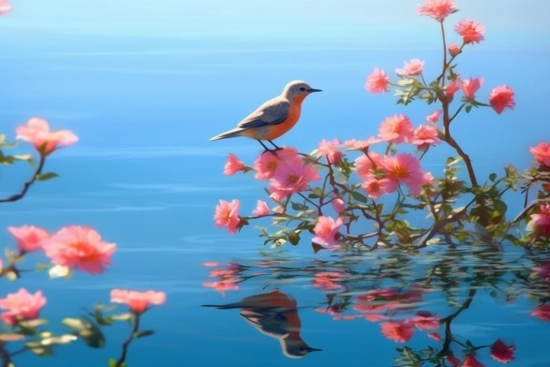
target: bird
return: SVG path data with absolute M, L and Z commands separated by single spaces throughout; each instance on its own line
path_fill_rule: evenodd
M 266 335 L 277 339 L 280 343 L 283 355 L 290 358 L 301 358 L 314 351 L 322 351 L 322 349 L 312 348 L 302 339 L 300 334 L 301 328 L 301 322 L 298 313 L 296 300 L 278 290 L 267 293 L 263 293 L 247 297 L 238 302 L 221 305 L 202 305 L 202 307 L 214 307 L 218 309 L 232 309 L 241 308 L 240 315 L 250 324 L 260 332 Z
M 235 128 L 210 138 L 211 141 L 236 137 L 245 137 L 257 140 L 263 147 L 267 151 L 274 151 L 282 149 L 275 144 L 273 140 L 281 136 L 294 127 L 300 118 L 302 101 L 310 94 L 323 91 L 320 89 L 316 89 L 309 86 L 309 84 L 301 80 L 294 80 L 287 84 L 280 95 L 267 101 L 246 117 Z M 269 149 L 262 141 L 268 141 L 276 149 Z

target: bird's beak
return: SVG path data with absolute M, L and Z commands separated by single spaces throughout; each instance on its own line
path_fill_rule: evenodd
M 308 351 L 311 352 L 319 351 L 323 351 L 322 349 L 312 348 L 313 347 L 308 347 Z
M 316 89 L 312 88 L 308 90 L 309 93 L 318 92 L 322 92 L 322 90 L 320 89 Z

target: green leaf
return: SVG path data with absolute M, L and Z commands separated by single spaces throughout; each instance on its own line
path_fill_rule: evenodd
M 292 231 L 286 233 L 288 240 L 291 244 L 297 246 L 300 240 L 299 231 Z
M 104 347 L 105 343 L 105 338 L 103 334 L 99 328 L 92 320 L 84 316 L 73 318 L 66 318 L 62 320 L 62 324 L 63 324 L 70 328 L 72 333 L 81 337 L 87 345 L 93 348 L 100 348 Z
M 154 334 L 156 332 L 153 330 L 142 330 L 133 334 L 134 338 L 140 338 L 149 336 Z
M 298 211 L 303 211 L 308 209 L 308 207 L 304 205 L 298 203 L 292 202 L 291 203 L 292 209 Z
M 108 362 L 109 366 L 110 367 L 116 367 L 116 365 L 117 361 L 115 359 L 111 358 L 111 360 L 110 358 Z
M 36 176 L 36 179 L 40 181 L 44 181 L 49 180 L 53 178 L 59 177 L 59 175 L 53 172 L 49 172 L 47 173 L 43 173 Z
M 358 201 L 363 203 L 367 203 L 368 202 L 368 198 L 367 197 L 363 195 L 358 192 L 354 191 L 352 191 L 351 194 L 354 199 Z
M 471 111 L 472 107 L 472 105 L 469 105 L 465 107 L 465 112 L 468 113 Z

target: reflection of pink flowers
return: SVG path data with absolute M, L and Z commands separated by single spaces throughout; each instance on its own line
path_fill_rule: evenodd
M 120 289 L 113 289 L 111 292 L 111 303 L 120 303 L 127 304 L 131 310 L 135 313 L 140 314 L 146 311 L 149 305 L 161 305 L 165 303 L 166 297 L 165 292 L 156 292 L 151 290 L 143 292 L 126 290 Z
M 434 330 L 438 329 L 440 325 L 439 321 L 439 317 L 435 316 L 428 312 L 418 312 L 416 316 L 411 317 L 408 321 L 415 326 L 418 330 Z
M 38 250 L 42 248 L 42 241 L 48 237 L 48 234 L 45 230 L 32 226 L 25 225 L 20 227 L 8 227 L 8 231 L 13 235 L 16 240 L 17 245 L 21 253 L 26 253 Z
M 337 148 L 342 145 L 338 139 L 334 139 L 330 141 L 323 139 L 319 144 L 317 152 L 318 157 L 322 156 L 326 156 L 327 160 L 332 164 L 338 163 L 341 160 L 343 153 Z
M 214 261 L 210 262 L 205 262 L 204 261 L 203 266 L 208 267 L 215 267 L 219 266 L 219 263 Z
M 499 339 L 491 346 L 491 350 L 490 352 L 493 359 L 501 363 L 509 363 L 515 359 L 514 352 L 516 348 L 514 344 L 507 345 Z
M 530 314 L 530 315 L 538 318 L 541 320 L 546 321 L 550 321 L 550 303 L 548 304 L 544 304 L 540 305 L 533 310 Z
M 244 169 L 244 163 L 237 158 L 234 154 L 230 153 L 227 160 L 226 164 L 225 164 L 223 173 L 230 176 Z
M 219 292 L 223 295 L 225 291 L 234 290 L 239 290 L 240 288 L 234 279 L 224 279 L 226 280 L 222 280 L 214 282 L 205 282 L 204 281 L 203 286 L 210 288 L 212 288 Z
M 77 142 L 78 138 L 75 134 L 68 130 L 62 130 L 54 132 L 51 132 L 47 121 L 39 118 L 31 118 L 26 124 L 21 126 L 16 129 L 16 138 L 30 143 L 34 145 L 36 149 L 44 148 L 43 153 L 48 154 L 60 146 L 65 146 L 73 144 Z
M 31 320 L 39 318 L 39 312 L 46 303 L 46 298 L 43 296 L 41 290 L 31 295 L 26 289 L 22 288 L 16 293 L 8 294 L 6 298 L 0 299 L 0 309 L 7 311 L 2 313 L 0 317 L 4 322 L 10 325 L 16 325 L 18 321 L 25 320 Z
M 313 165 L 306 163 L 300 159 L 294 159 L 290 161 L 281 162 L 279 166 L 276 170 L 275 175 L 271 178 L 269 190 L 271 194 L 270 196 L 276 200 L 280 201 L 295 193 L 296 193 L 309 189 L 309 182 L 321 180 L 317 169 Z
M 321 272 L 314 274 L 314 278 L 312 282 L 312 287 L 320 288 L 324 291 L 328 291 L 342 288 L 342 285 L 336 283 L 337 281 L 341 281 L 345 278 L 345 274 L 338 272 Z
M 92 274 L 103 273 L 106 265 L 112 265 L 111 258 L 116 249 L 116 244 L 103 242 L 99 233 L 90 227 L 76 226 L 69 226 L 63 228 L 55 234 L 44 240 L 43 247 L 45 253 L 55 264 L 87 272 Z
M 266 202 L 261 200 L 257 200 L 257 204 L 256 208 L 252 212 L 254 216 L 261 216 L 268 215 L 270 212 L 270 210 Z
M 539 208 L 539 213 L 530 215 L 530 220 L 527 224 L 526 229 L 531 232 L 534 232 L 536 236 L 541 236 L 550 237 L 550 204 L 542 203 Z
M 314 228 L 314 232 L 316 236 L 312 240 L 318 244 L 331 246 L 335 245 L 337 241 L 336 236 L 338 233 L 339 229 L 343 224 L 342 218 L 338 218 L 335 220 L 331 217 L 324 216 L 320 216 L 317 223 Z
M 467 44 L 474 43 L 478 43 L 484 39 L 483 34 L 486 28 L 478 22 L 470 20 L 461 20 L 455 27 L 456 32 L 463 37 L 463 42 Z
M 413 135 L 413 126 L 411 122 L 407 116 L 400 114 L 396 114 L 396 115 L 388 117 L 381 123 L 379 130 L 379 135 L 381 139 L 387 142 L 400 143 L 409 142 Z
M 230 203 L 224 200 L 220 200 L 215 209 L 214 220 L 217 228 L 226 227 L 230 234 L 235 234 L 240 223 L 239 210 L 240 206 L 240 202 L 237 198 Z
M 232 263 L 228 263 L 228 269 L 215 269 L 211 271 L 209 276 L 215 278 L 219 278 L 219 280 L 214 282 L 204 282 L 203 285 L 205 287 L 212 288 L 218 291 L 224 296 L 225 291 L 232 290 L 238 290 L 240 289 L 237 283 L 241 280 L 238 274 L 242 269 L 242 268 L 239 264 L 231 262 Z
M 395 70 L 396 73 L 405 76 L 416 76 L 421 75 L 423 70 L 424 62 L 416 58 L 409 60 L 409 62 L 405 61 L 404 66 L 401 70 L 399 68 Z
M 372 93 L 381 93 L 389 91 L 389 84 L 390 76 L 386 75 L 385 71 L 376 67 L 373 72 L 368 76 L 365 86 L 366 90 Z
M 483 78 L 479 77 L 478 77 L 474 79 L 473 80 L 471 76 L 468 80 L 463 79 L 461 82 L 461 87 L 464 94 L 468 99 L 473 99 L 475 98 L 475 94 L 480 87 L 482 86 L 483 82 Z
M 438 342 L 441 342 L 442 339 L 439 333 L 435 332 L 431 332 L 433 333 L 428 333 L 428 337 Z
M 492 89 L 489 98 L 489 102 L 491 106 L 497 113 L 497 114 L 501 114 L 505 108 L 513 109 L 515 106 L 514 91 L 506 85 L 501 85 L 503 86 L 498 86 Z
M 398 343 L 404 343 L 410 340 L 412 337 L 414 329 L 413 329 L 412 325 L 405 321 L 390 321 L 381 323 L 381 329 L 382 333 L 385 337 Z
M 537 145 L 529 148 L 530 152 L 539 163 L 548 167 L 550 167 L 550 143 L 546 142 L 541 142 Z
M 454 367 L 460 367 L 461 361 L 453 355 L 448 355 L 446 358 L 447 362 L 448 362 Z
M 468 355 L 463 362 L 461 367 L 484 367 L 486 366 L 476 359 L 476 354 L 474 353 L 472 353 Z
M 406 309 L 411 308 L 411 305 L 421 302 L 422 298 L 422 294 L 418 290 L 412 289 L 405 293 L 401 293 L 395 289 L 389 288 L 382 288 L 378 289 L 374 289 L 370 290 L 364 294 L 358 296 L 353 304 L 352 308 L 360 312 L 379 312 L 387 310 Z
M 452 0 L 427 0 L 422 4 L 418 4 L 418 10 L 417 14 L 420 16 L 427 16 L 441 22 L 448 16 L 452 13 L 456 11 L 456 6 Z

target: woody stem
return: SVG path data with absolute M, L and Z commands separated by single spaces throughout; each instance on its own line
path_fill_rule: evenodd
M 120 357 L 117 361 L 115 365 L 115 367 L 122 367 L 126 359 L 128 348 L 130 344 L 133 340 L 136 333 L 138 332 L 139 328 L 139 319 L 140 315 L 139 314 L 135 314 L 134 323 L 130 334 L 125 342 L 123 343 L 122 348 L 122 353 Z
M 32 184 L 36 181 L 37 177 L 41 174 L 46 158 L 46 156 L 41 154 L 38 166 L 32 177 L 28 181 L 24 183 L 22 190 L 17 194 L 15 194 L 4 199 L 0 199 L 0 203 L 10 202 L 14 202 L 23 198 Z

